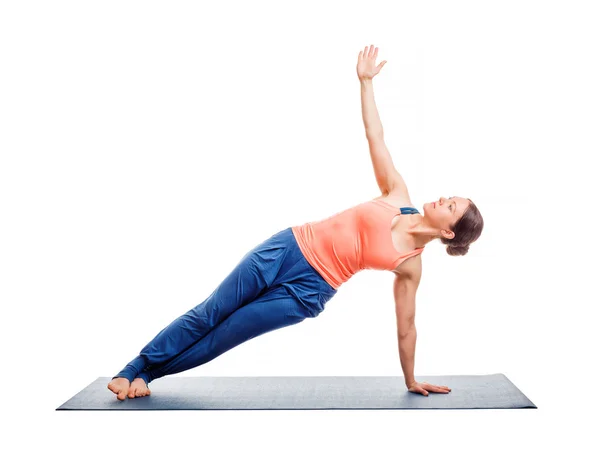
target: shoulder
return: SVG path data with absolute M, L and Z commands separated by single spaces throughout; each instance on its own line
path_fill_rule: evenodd
M 381 200 L 397 208 L 405 207 L 410 206 L 414 206 L 407 192 L 403 191 L 392 191 L 388 194 L 384 194 L 372 200 Z
M 392 271 L 394 273 L 399 277 L 412 280 L 418 283 L 420 280 L 422 272 L 422 262 L 421 253 L 416 255 L 409 258 Z

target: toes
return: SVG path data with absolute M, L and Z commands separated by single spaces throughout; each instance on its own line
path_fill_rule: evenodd
M 107 386 L 110 391 L 117 395 L 117 399 L 122 401 L 125 400 L 129 386 L 129 383 L 123 383 L 120 379 L 114 379 L 109 382 Z
M 127 390 L 123 390 L 122 400 L 126 396 L 130 398 L 141 397 L 145 396 L 150 395 L 150 391 L 145 383 L 138 383 L 136 382 L 131 384 Z M 122 391 L 118 391 L 120 393 Z
M 120 391 L 118 386 L 113 382 L 112 382 L 108 384 L 108 389 L 112 392 L 116 394 L 120 393 L 118 392 Z

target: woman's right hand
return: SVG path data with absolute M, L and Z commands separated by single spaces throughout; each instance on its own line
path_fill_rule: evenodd
M 378 52 L 378 48 L 371 45 L 370 48 L 367 45 L 364 50 L 359 53 L 357 65 L 357 74 L 360 80 L 370 80 L 380 72 L 381 68 L 385 65 L 387 61 L 382 61 L 379 65 L 375 66 L 375 64 Z
M 421 383 L 417 382 L 418 381 L 413 381 L 408 388 L 408 391 L 422 394 L 428 396 L 429 391 L 433 392 L 444 393 L 448 393 L 452 390 L 446 386 L 439 386 L 430 384 L 425 382 Z

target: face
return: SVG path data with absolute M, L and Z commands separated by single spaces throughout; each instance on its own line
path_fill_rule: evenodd
M 426 203 L 423 208 L 430 220 L 438 226 L 448 229 L 458 221 L 469 205 L 469 201 L 468 199 L 456 196 L 453 196 L 448 198 L 442 196 L 438 201 Z

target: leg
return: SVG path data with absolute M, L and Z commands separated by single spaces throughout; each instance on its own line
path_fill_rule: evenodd
M 208 362 L 225 352 L 242 343 L 267 332 L 298 323 L 309 317 L 310 313 L 297 302 L 286 290 L 283 286 L 278 286 L 263 295 L 251 303 L 237 310 L 200 340 L 170 361 L 162 365 L 145 370 L 139 375 L 147 384 L 154 379 L 184 371 Z
M 274 238 L 270 238 L 246 254 L 234 269 L 223 281 L 207 299 L 178 318 L 161 331 L 141 350 L 139 355 L 123 368 L 113 379 L 120 377 L 126 378 L 131 382 L 141 371 L 165 364 L 192 346 L 237 310 L 251 303 L 270 287 L 278 273 L 283 261 L 286 250 L 284 246 L 272 243 Z

